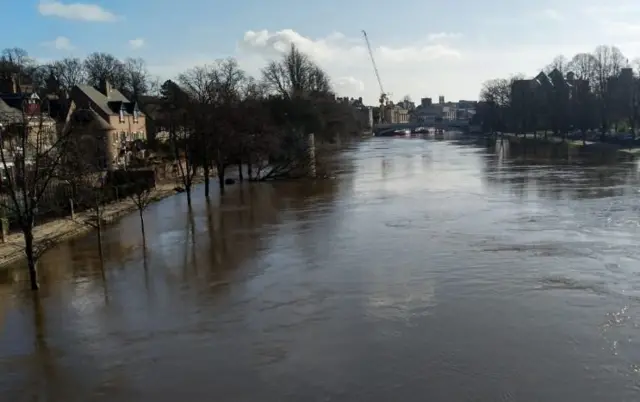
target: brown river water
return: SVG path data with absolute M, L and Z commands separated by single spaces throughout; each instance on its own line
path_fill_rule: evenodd
M 336 179 L 315 182 L 261 183 L 232 186 L 223 198 L 213 197 L 209 205 L 198 188 L 191 217 L 183 193 L 151 205 L 146 213 L 147 253 L 143 252 L 138 218 L 134 213 L 105 232 L 106 276 L 100 276 L 94 235 L 62 244 L 41 260 L 42 290 L 37 299 L 27 289 L 23 268 L 0 273 L 0 401 L 541 401 L 640 401 L 640 172 L 635 162 L 604 166 L 556 164 L 512 155 L 507 148 L 496 151 L 448 137 L 445 141 L 414 139 L 372 139 L 346 147 L 335 161 Z

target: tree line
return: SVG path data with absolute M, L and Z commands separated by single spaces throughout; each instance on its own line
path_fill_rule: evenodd
M 143 59 L 121 60 L 110 54 L 94 52 L 84 59 L 68 58 L 40 65 L 22 49 L 5 49 L 0 56 L 0 76 L 11 75 L 18 78 L 21 88 L 29 87 L 44 99 L 54 91 L 63 101 L 75 85 L 88 84 L 96 87 L 106 80 L 131 100 L 138 103 L 153 123 L 147 133 L 149 150 L 173 161 L 190 207 L 192 199 L 191 189 L 199 176 L 205 181 L 205 197 L 210 197 L 210 177 L 216 175 L 221 195 L 225 189 L 225 175 L 230 167 L 236 167 L 240 180 L 265 180 L 308 176 L 313 156 L 310 134 L 321 144 L 360 135 L 363 126 L 357 110 L 336 98 L 332 90 L 330 77 L 308 56 L 292 45 L 283 57 L 268 62 L 258 78 L 248 75 L 233 58 L 218 60 L 210 64 L 190 68 L 173 79 L 162 82 L 150 75 Z M 99 133 L 87 132 L 87 127 L 73 119 L 64 131 L 43 111 L 34 115 L 26 97 L 21 110 L 0 110 L 0 130 L 3 134 L 0 158 L 4 172 L 11 171 L 17 174 L 3 174 L 1 203 L 4 212 L 10 211 L 22 233 L 32 289 L 38 289 L 36 264 L 40 256 L 54 243 L 54 239 L 35 239 L 34 232 L 37 218 L 45 207 L 45 196 L 53 186 L 63 184 L 73 189 L 64 193 L 72 205 L 87 204 L 92 214 L 87 224 L 101 231 L 105 203 L 113 197 L 105 196 L 107 175 L 86 159 L 86 137 L 99 138 Z M 126 193 L 138 205 L 144 242 L 144 210 L 150 198 L 148 186 L 131 182 Z M 159 141 L 155 134 L 165 134 L 166 142 Z
M 592 53 L 578 53 L 569 59 L 560 54 L 534 78 L 528 80 L 520 73 L 507 78 L 492 79 L 484 83 L 480 95 L 480 100 L 473 123 L 481 125 L 484 132 L 508 132 L 520 134 L 544 132 L 545 136 L 549 133 L 566 138 L 569 133 L 578 133 L 585 142 L 588 132 L 596 130 L 603 141 L 612 131 L 630 133 L 635 137 L 640 115 L 640 61 L 630 62 L 616 46 L 600 45 Z

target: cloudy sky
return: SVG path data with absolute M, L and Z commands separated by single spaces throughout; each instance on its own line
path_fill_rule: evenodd
M 145 58 L 152 73 L 168 79 L 192 65 L 206 64 L 218 58 L 234 56 L 248 72 L 258 75 L 266 60 L 278 56 L 293 41 L 328 71 L 338 94 L 360 97 L 374 104 L 380 92 L 360 30 L 365 29 L 370 38 L 385 90 L 396 100 L 408 94 L 417 101 L 419 97 L 445 95 L 448 100 L 476 99 L 483 81 L 516 73 L 531 75 L 547 64 L 558 54 L 572 55 L 578 52 L 590 51 L 600 44 L 617 45 L 630 60 L 640 56 L 640 1 L 634 0 L 554 0 L 527 1 L 519 0 L 455 0 L 443 1 L 407 0 L 396 2 L 385 0 L 331 0 L 315 1 L 271 0 L 76 0 L 0 0 L 5 35 L 0 35 L 0 47 L 23 47 L 33 56 L 43 61 L 69 56 L 82 56 L 95 51 L 106 51 L 122 58 L 132 56 Z

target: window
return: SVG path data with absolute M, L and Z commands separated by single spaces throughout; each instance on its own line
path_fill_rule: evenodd
M 139 116 L 139 112 L 136 106 L 136 109 L 134 109 L 133 114 L 134 123 L 138 123 Z
M 119 115 L 120 119 L 120 123 L 124 123 L 125 121 L 124 115 L 125 109 L 124 104 L 122 104 L 120 110 Z

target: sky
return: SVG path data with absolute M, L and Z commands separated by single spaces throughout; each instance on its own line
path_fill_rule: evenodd
M 367 31 L 385 90 L 395 101 L 407 95 L 416 101 L 423 97 L 445 96 L 446 100 L 477 99 L 483 82 L 495 78 L 505 78 L 515 74 L 534 75 L 561 53 L 569 57 L 580 52 L 588 52 L 602 44 L 618 46 L 630 61 L 640 56 L 640 0 L 604 0 L 540 0 L 536 2 L 519 0 L 451 0 L 447 1 L 411 0 L 392 2 L 385 0 L 325 0 L 319 1 L 267 0 L 77 0 L 0 0 L 5 35 L 0 35 L 0 48 L 20 47 L 41 62 L 67 57 L 82 57 L 94 51 L 109 52 L 120 58 L 141 57 L 146 60 L 151 73 L 163 79 L 173 78 L 190 67 L 211 63 L 220 58 L 235 57 L 248 73 L 259 77 L 261 68 L 270 60 L 278 57 L 294 43 L 313 58 L 330 76 L 335 90 L 340 96 L 362 97 L 367 104 L 376 104 L 380 91 L 361 31 Z

